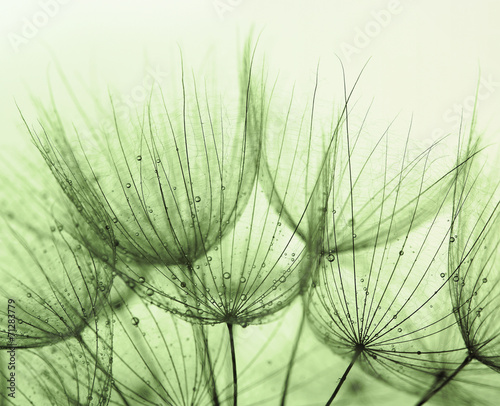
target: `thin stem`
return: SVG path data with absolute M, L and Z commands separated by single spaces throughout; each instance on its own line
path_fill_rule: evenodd
M 227 323 L 228 330 L 229 334 L 230 346 L 232 363 L 233 385 L 233 406 L 237 406 L 237 393 L 238 395 L 237 386 L 237 372 L 236 359 L 234 341 L 233 328 L 233 324 L 229 323 Z
M 349 365 L 348 366 L 336 387 L 332 395 L 329 399 L 326 404 L 326 406 L 330 406 L 340 390 L 347 377 L 349 373 L 356 361 L 363 351 L 363 346 L 357 346 L 354 354 Z
M 452 381 L 459 372 L 472 361 L 472 357 L 469 354 L 462 363 L 453 373 L 432 389 L 430 389 L 424 397 L 418 402 L 416 406 L 422 406 L 436 394 L 445 386 L 451 381 Z
M 75 338 L 79 343 L 88 353 L 92 357 L 96 363 L 96 367 L 106 374 L 108 374 L 107 368 L 101 364 L 100 358 L 96 356 L 89 346 L 84 341 L 82 336 L 80 332 L 75 332 Z M 113 378 L 111 385 L 113 389 L 118 395 L 123 402 L 123 406 L 130 406 L 124 395 L 122 391 L 117 385 L 115 380 Z
M 296 339 L 293 347 L 288 366 L 287 373 L 284 383 L 282 396 L 280 405 L 285 406 L 286 399 L 288 392 L 290 381 L 291 374 L 293 366 L 297 353 L 298 347 L 305 323 L 305 305 L 303 308 L 302 316 Z
M 210 385 L 212 393 L 212 398 L 213 406 L 220 406 L 220 402 L 218 398 L 217 386 L 215 378 L 214 367 L 212 363 L 209 346 L 208 345 L 208 339 L 206 335 L 203 327 L 201 327 L 200 332 L 203 338 L 203 342 L 205 346 L 206 356 L 206 360 L 209 370 L 209 375 L 207 379 L 211 380 L 210 381 Z
M 120 389 L 116 384 L 117 383 L 113 383 L 112 386 L 114 390 L 119 396 L 122 401 L 124 406 L 130 406 L 130 405 L 127 401 L 124 395 Z

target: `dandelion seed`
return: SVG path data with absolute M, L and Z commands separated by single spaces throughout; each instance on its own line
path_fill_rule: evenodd
M 164 93 L 154 89 L 142 113 L 126 121 L 110 106 L 110 116 L 116 127 L 95 133 L 91 119 L 84 121 L 94 135 L 95 151 L 81 142 L 79 126 L 70 126 L 53 105 L 42 109 L 38 132 L 29 128 L 34 141 L 71 204 L 63 217 L 72 219 L 51 226 L 47 243 L 34 250 L 30 227 L 26 236 L 13 225 L 11 213 L 4 216 L 18 242 L 2 237 L 7 247 L 16 246 L 16 263 L 33 262 L 41 271 L 26 288 L 11 269 L 26 310 L 26 344 L 54 343 L 57 351 L 68 342 L 64 355 L 82 365 L 55 363 L 54 368 L 68 374 L 67 380 L 78 383 L 76 392 L 57 381 L 43 389 L 50 404 L 60 397 L 71 404 L 100 403 L 219 405 L 230 400 L 258 404 L 262 399 L 239 382 L 238 371 L 248 371 L 238 363 L 247 355 L 238 350 L 239 334 L 258 331 L 249 326 L 270 321 L 302 294 L 304 307 L 301 327 L 307 318 L 315 333 L 332 351 L 352 358 L 327 404 L 336 397 L 355 364 L 398 388 L 419 393 L 429 388 L 432 395 L 474 360 L 498 368 L 488 340 L 479 341 L 491 322 L 491 311 L 482 294 L 498 285 L 492 272 L 459 270 L 489 265 L 488 261 L 465 263 L 462 252 L 450 253 L 450 259 L 460 258 L 458 266 L 448 269 L 450 286 L 442 269 L 441 247 L 472 240 L 466 235 L 450 237 L 451 230 L 435 231 L 453 185 L 464 181 L 456 175 L 462 162 L 444 174 L 430 174 L 430 149 L 412 160 L 407 159 L 408 141 L 403 149 L 400 165 L 390 163 L 388 134 L 364 146 L 363 125 L 353 132 L 347 95 L 343 112 L 325 122 L 317 119 L 317 86 L 306 108 L 291 94 L 285 110 L 274 102 L 277 85 L 267 88 L 265 69 L 256 66 L 248 44 L 245 50 L 238 95 L 213 92 L 211 87 L 182 70 L 177 86 Z M 229 349 L 232 383 L 220 382 L 228 374 L 213 356 Z M 123 285 L 119 300 L 110 307 L 104 306 L 112 280 Z M 280 343 L 266 343 L 276 352 L 258 372 L 277 365 Z M 299 333 L 285 374 L 288 382 L 301 335 Z M 50 345 L 36 353 L 49 369 Z M 354 380 L 343 390 L 361 391 L 365 380 Z M 457 291 L 453 306 L 444 306 L 450 290 Z M 470 350 L 463 366 L 456 360 L 464 349 Z M 36 302 L 48 311 L 37 314 L 29 302 Z M 496 240 L 482 246 L 486 256 Z M 25 400 L 40 403 L 31 392 Z M 80 385 L 80 376 L 94 378 Z M 106 310 L 114 311 L 113 323 Z M 287 382 L 281 398 L 284 405 Z
M 336 263 L 333 267 L 322 260 L 318 274 L 315 278 L 316 288 L 311 290 L 307 299 L 309 307 L 307 316 L 317 335 L 334 352 L 351 355 L 351 362 L 327 403 L 331 404 L 337 396 L 353 365 L 359 362 L 368 371 L 383 379 L 409 391 L 425 391 L 434 364 L 440 362 L 450 365 L 459 365 L 460 343 L 456 334 L 454 339 L 443 339 L 454 327 L 454 313 L 441 304 L 438 309 L 432 305 L 448 301 L 446 282 L 432 277 L 441 264 L 435 259 L 443 257 L 445 244 L 450 238 L 450 228 L 437 226 L 437 221 L 445 212 L 444 208 L 453 195 L 455 179 L 443 177 L 429 188 L 425 186 L 429 151 L 425 152 L 409 168 L 402 159 L 399 173 L 388 174 L 387 158 L 382 158 L 382 184 L 378 190 L 376 181 L 363 171 L 373 155 L 369 155 L 366 161 L 357 162 L 355 152 L 350 152 L 350 132 L 346 133 L 347 164 L 340 163 L 338 149 L 331 163 L 331 173 L 345 173 L 345 178 L 334 175 L 329 183 L 329 206 L 346 198 L 344 217 L 362 219 L 365 208 L 376 207 L 365 220 L 342 224 L 342 216 L 328 217 L 323 230 L 327 244 L 336 251 Z M 416 345 L 434 348 L 429 355 L 420 354 L 418 360 L 405 356 L 411 352 L 415 353 Z M 459 162 L 467 162 L 472 154 L 466 153 L 456 158 L 458 163 L 451 172 L 458 173 L 463 170 Z M 431 213 L 428 227 L 423 231 L 415 229 Z M 366 280 L 365 292 L 371 291 L 369 296 L 360 293 L 359 280 Z M 434 196 L 432 204 L 426 205 L 426 193 Z M 371 194 L 370 205 L 365 204 L 363 196 Z M 359 185 L 363 185 L 363 193 L 355 193 Z M 354 240 L 362 229 L 364 238 Z M 402 374 L 409 382 L 399 380 Z M 418 247 L 409 252 L 406 247 Z M 400 216 L 405 212 L 406 222 Z M 402 248 L 397 239 L 404 241 Z M 370 229 L 364 225 L 372 224 Z
M 15 345 L 24 349 L 16 351 L 17 363 L 29 366 L 24 372 L 32 384 L 16 393 L 16 402 L 23 404 L 87 404 L 87 399 L 95 397 L 108 403 L 110 395 L 110 385 L 107 379 L 110 365 L 105 360 L 111 351 L 102 344 L 110 339 L 110 328 L 107 297 L 111 284 L 111 274 L 106 273 L 106 267 L 92 251 L 80 245 L 81 233 L 71 224 L 79 215 L 58 191 L 57 186 L 52 184 L 50 174 L 46 173 L 35 157 L 29 156 L 26 162 L 31 177 L 25 179 L 23 170 L 15 176 L 16 183 L 2 177 L 0 221 L 3 225 L 0 229 L 0 242 L 3 248 L 0 252 L 0 273 L 3 279 L 9 280 L 0 293 L 5 302 L 10 301 L 15 305 L 15 316 L 18 321 L 15 339 Z M 0 328 L 0 347 L 4 349 L 12 346 L 5 323 Z M 23 209 L 23 218 L 13 218 L 6 214 L 12 206 Z M 53 379 L 53 371 L 64 371 L 64 379 Z M 7 320 L 8 313 L 3 308 L 0 312 L 0 320 Z M 5 381 L 9 379 L 9 372 L 1 371 L 0 375 Z M 57 229 L 52 230 L 47 224 L 57 221 Z M 80 357 L 85 357 L 85 364 L 75 361 Z M 45 188 L 46 193 L 41 193 L 39 186 Z M 23 150 L 23 158 L 27 159 L 27 152 Z M 113 253 L 109 253 L 111 263 L 114 258 Z M 69 218 L 66 224 L 59 223 Z
M 458 283 L 452 284 L 450 291 L 453 310 L 465 348 L 462 360 L 440 380 L 430 387 L 417 404 L 422 405 L 433 397 L 448 391 L 454 391 L 455 377 L 460 376 L 460 382 L 467 375 L 466 370 L 474 363 L 482 363 L 496 371 L 500 371 L 500 358 L 498 351 L 498 329 L 493 327 L 491 315 L 499 307 L 500 301 L 495 304 L 493 298 L 499 296 L 485 284 L 488 280 L 487 276 L 498 274 L 490 262 L 495 256 L 499 243 L 496 233 L 490 233 L 498 228 L 497 217 L 498 201 L 495 197 L 497 187 L 486 186 L 483 190 L 488 178 L 479 179 L 478 165 L 475 160 L 465 165 L 464 170 L 458 173 L 454 196 L 452 215 L 452 229 L 457 230 L 458 240 L 449 245 L 448 261 L 449 273 L 455 275 L 453 281 Z M 479 149 L 477 143 L 465 143 L 467 154 Z M 484 304 L 493 305 L 486 311 Z

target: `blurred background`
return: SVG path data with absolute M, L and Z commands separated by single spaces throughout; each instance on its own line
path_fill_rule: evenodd
M 373 100 L 371 124 L 384 126 L 397 116 L 402 130 L 406 129 L 413 115 L 412 136 L 426 145 L 443 135 L 457 131 L 461 116 L 470 121 L 477 89 L 479 125 L 492 140 L 497 139 L 500 123 L 496 113 L 500 104 L 500 55 L 498 51 L 500 3 L 493 0 L 472 3 L 464 0 L 447 0 L 439 2 L 394 0 L 346 2 L 335 1 L 273 0 L 149 0 L 145 2 L 136 0 L 3 0 L 0 5 L 0 53 L 2 72 L 0 83 L 1 145 L 17 144 L 24 136 L 14 99 L 25 113 L 29 111 L 29 92 L 35 95 L 47 94 L 48 78 L 55 75 L 54 61 L 58 62 L 70 81 L 102 88 L 107 86 L 123 95 L 123 103 L 130 106 L 143 100 L 152 80 L 161 83 L 168 75 L 169 69 L 179 65 L 179 48 L 182 52 L 187 66 L 202 69 L 207 58 L 216 52 L 219 72 L 236 60 L 240 46 L 252 28 L 256 34 L 261 33 L 259 49 L 266 57 L 271 79 L 278 75 L 291 83 L 300 83 L 311 94 L 319 62 L 319 84 L 322 89 L 332 89 L 330 96 L 339 103 L 343 101 L 341 60 L 345 68 L 347 88 L 351 88 L 363 67 L 367 64 L 353 97 L 365 107 Z

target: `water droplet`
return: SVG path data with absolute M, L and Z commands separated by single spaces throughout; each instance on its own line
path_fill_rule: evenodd
M 329 254 L 327 257 L 327 260 L 330 262 L 334 262 L 335 260 L 335 256 L 333 254 Z
M 444 278 L 445 277 L 445 273 L 440 273 L 441 278 Z
M 240 279 L 241 284 L 242 283 L 245 283 L 246 282 L 246 278 L 242 276 Z
M 31 293 L 27 293 L 27 297 L 30 298 L 32 297 L 32 294 Z
M 133 317 L 132 319 L 132 323 L 135 327 L 136 326 L 138 325 L 140 321 L 137 317 Z
M 282 283 L 286 282 L 286 277 L 285 276 L 281 276 L 279 279 L 280 282 Z
M 454 283 L 455 282 L 458 282 L 459 280 L 458 274 L 457 276 L 456 274 L 453 278 Z
M 212 261 L 212 257 L 210 256 L 208 256 L 207 259 L 207 261 Z
M 357 236 L 358 235 L 354 234 L 353 233 L 352 238 L 356 239 L 354 238 L 357 238 Z
M 138 160 L 136 161 L 141 161 L 142 160 L 142 156 L 140 155 L 138 155 L 136 159 Z
M 183 288 L 187 287 L 186 286 L 186 283 L 185 282 L 181 282 L 180 286 Z
M 145 282 L 145 278 L 143 277 L 139 277 L 139 279 L 138 279 L 141 284 L 143 284 Z
M 403 256 L 404 255 L 404 251 L 402 249 L 399 253 L 400 256 Z
M 126 185 L 127 188 L 130 188 L 131 186 L 130 182 L 129 184 L 128 182 Z
M 157 163 L 160 163 L 161 161 L 160 157 L 159 159 L 158 157 L 156 160 Z
M 225 190 L 226 188 L 223 184 L 221 187 L 221 190 Z
M 154 291 L 150 288 L 148 288 L 146 292 L 147 297 L 148 296 L 152 296 L 154 293 Z
M 196 196 L 194 200 L 196 201 L 194 202 L 200 202 L 201 201 L 201 197 L 200 196 Z
M 246 294 L 242 294 L 241 296 L 241 300 L 244 301 L 247 299 L 247 295 Z
M 401 333 L 402 332 L 402 328 L 398 328 L 398 330 L 397 331 Z
M 117 217 L 113 218 L 112 222 L 113 220 L 113 223 L 116 223 L 114 224 L 118 223 L 118 219 L 116 218 Z
M 455 238 L 453 237 L 451 237 L 450 240 L 451 243 L 455 242 Z
M 226 271 L 223 275 L 224 279 L 229 279 L 231 276 L 231 274 L 227 272 Z
M 488 279 L 487 281 L 487 278 L 483 278 L 482 281 L 483 283 L 487 283 Z

